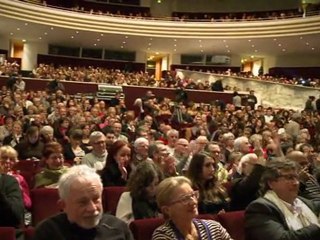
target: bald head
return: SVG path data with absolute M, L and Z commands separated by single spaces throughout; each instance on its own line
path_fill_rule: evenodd
M 304 168 L 305 167 L 309 165 L 309 162 L 306 156 L 300 151 L 297 151 L 296 150 L 289 152 L 286 156 L 286 158 L 295 162 L 300 166 Z

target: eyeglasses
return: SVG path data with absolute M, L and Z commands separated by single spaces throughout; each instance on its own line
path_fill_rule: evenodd
M 290 181 L 297 180 L 299 179 L 299 175 L 297 174 L 283 174 L 279 175 L 279 178 L 283 178 L 285 180 Z
M 184 205 L 188 205 L 192 200 L 198 200 L 199 198 L 199 191 L 194 191 L 189 194 L 184 195 L 180 197 L 176 200 L 173 201 L 169 204 L 172 205 L 178 203 L 180 203 Z

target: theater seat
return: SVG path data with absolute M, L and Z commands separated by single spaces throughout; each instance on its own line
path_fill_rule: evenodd
M 226 227 L 226 229 L 230 235 L 234 240 L 243 240 L 245 239 L 244 230 L 244 211 L 235 211 L 233 212 L 227 212 L 223 214 L 219 214 L 218 216 L 218 220 L 225 229 Z
M 150 240 L 155 229 L 165 222 L 166 221 L 162 218 L 148 218 L 150 219 L 145 219 L 135 220 L 131 222 L 129 226 L 131 231 L 133 234 L 135 240 Z M 217 215 L 204 214 L 200 215 L 196 218 L 204 219 L 215 220 L 217 220 Z
M 24 230 L 24 235 L 25 239 L 23 240 L 33 240 L 34 235 L 35 231 L 35 228 L 33 227 L 29 227 L 25 229 Z
M 111 213 L 109 214 L 115 215 L 117 206 L 121 195 L 126 189 L 126 187 L 120 186 L 116 186 L 112 187 L 105 187 L 103 190 L 103 197 L 102 195 L 103 200 L 103 204 L 104 212 Z
M 39 189 L 35 189 L 31 190 L 31 194 L 32 206 L 31 210 L 32 218 L 32 225 L 34 226 L 43 220 L 47 218 L 60 212 L 61 211 L 57 204 L 59 199 L 58 189 L 41 188 L 37 188 Z
M 155 229 L 165 222 L 166 221 L 162 218 L 149 218 L 151 219 L 146 219 L 136 220 L 132 221 L 129 226 L 131 231 L 133 235 L 135 240 L 150 240 Z
M 16 235 L 15 228 L 9 227 L 0 227 L 0 239 L 3 240 L 14 240 L 16 239 Z

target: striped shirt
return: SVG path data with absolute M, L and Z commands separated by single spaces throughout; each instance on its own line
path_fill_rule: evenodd
M 225 229 L 221 226 L 221 224 L 215 221 L 211 220 L 206 220 L 194 219 L 193 222 L 195 224 L 198 234 L 199 238 L 197 239 L 206 240 L 232 240 L 232 239 Z M 175 227 L 173 224 L 168 221 L 162 225 L 155 230 L 152 236 L 152 240 L 184 240 L 184 238 L 181 234 Z

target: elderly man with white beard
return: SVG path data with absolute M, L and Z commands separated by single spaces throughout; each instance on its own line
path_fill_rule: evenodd
M 126 224 L 112 215 L 103 214 L 102 199 L 102 191 L 103 189 L 100 177 L 95 171 L 95 170 L 84 165 L 79 165 L 71 168 L 64 174 L 61 177 L 58 184 L 58 188 L 60 197 L 59 203 L 64 212 L 49 218 L 40 224 L 36 229 L 34 240 L 57 240 L 82 239 L 99 240 L 106 239 L 110 240 L 114 239 L 121 240 L 133 240 L 132 234 Z

